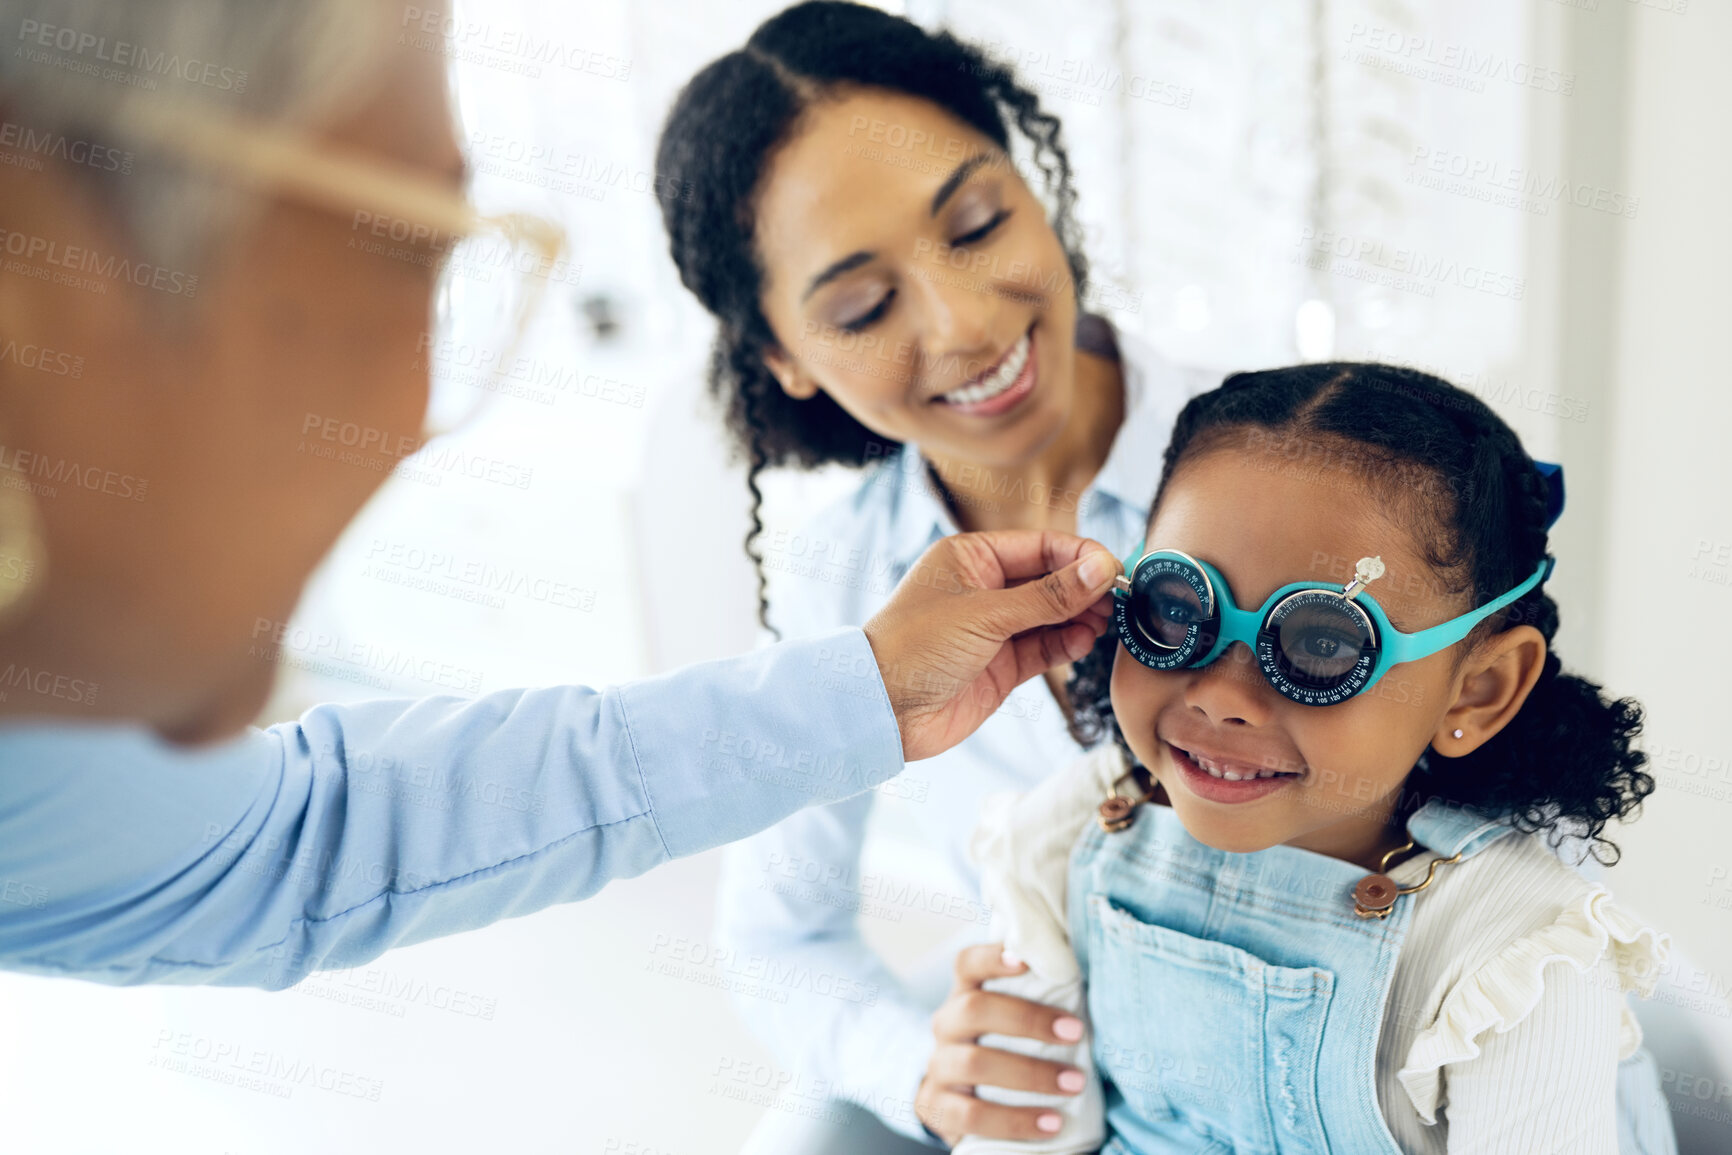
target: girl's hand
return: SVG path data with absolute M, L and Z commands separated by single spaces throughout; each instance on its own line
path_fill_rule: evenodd
M 915 1099 L 915 1113 L 932 1132 L 953 1147 L 965 1134 L 1018 1141 L 1052 1136 L 1062 1125 L 1062 1117 L 1050 1108 L 1006 1106 L 977 1098 L 973 1092 L 978 1085 L 1074 1096 L 1085 1088 L 1084 1074 L 1072 1067 L 977 1044 L 983 1034 L 1024 1037 L 1048 1043 L 1073 1044 L 1083 1038 L 1083 1022 L 1064 1011 L 981 988 L 984 981 L 1023 973 L 1027 966 L 1019 960 L 1008 964 L 1001 944 L 983 944 L 962 950 L 955 963 L 956 981 L 951 994 L 932 1017 L 937 1044 Z

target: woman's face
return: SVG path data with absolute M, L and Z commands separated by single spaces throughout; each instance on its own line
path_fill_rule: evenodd
M 766 357 L 786 393 L 802 400 L 824 391 L 865 426 L 889 440 L 917 442 L 931 456 L 1004 467 L 1024 463 L 1045 448 L 1063 427 L 1074 401 L 1076 296 L 1065 254 L 1042 206 L 997 145 L 931 102 L 876 89 L 860 89 L 810 106 L 787 142 L 772 155 L 760 186 L 755 237 L 765 273 L 762 307 L 781 347 Z
M 1235 643 L 1220 659 L 1201 669 L 1159 672 L 1140 663 L 1120 646 L 1110 683 L 1113 711 L 1131 749 L 1164 787 L 1168 800 L 1191 835 L 1216 849 L 1246 853 L 1285 843 L 1351 859 L 1377 844 L 1398 790 L 1420 754 L 1437 737 L 1462 685 L 1450 649 L 1389 669 L 1373 688 L 1336 706 L 1316 707 L 1292 702 L 1268 684 L 1245 644 Z M 1454 593 L 1418 555 L 1408 532 L 1375 508 L 1354 477 L 1339 469 L 1301 474 L 1262 454 L 1234 447 L 1205 453 L 1183 465 L 1170 482 L 1151 523 L 1145 549 L 1173 548 L 1209 562 L 1221 571 L 1239 608 L 1255 610 L 1280 586 L 1298 581 L 1347 582 L 1359 558 L 1380 555 L 1387 571 L 1367 588 L 1397 629 L 1407 633 L 1435 625 L 1470 609 L 1466 593 Z M 1210 777 L 1203 764 L 1246 776 L 1265 769 L 1281 777 L 1244 786 Z

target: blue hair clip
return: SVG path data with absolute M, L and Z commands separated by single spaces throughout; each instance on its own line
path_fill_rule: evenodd
M 1564 509 L 1565 495 L 1563 468 L 1561 464 L 1552 463 L 1535 460 L 1534 464 L 1545 481 L 1547 488 L 1547 517 L 1545 528 L 1549 531 L 1559 518 Z

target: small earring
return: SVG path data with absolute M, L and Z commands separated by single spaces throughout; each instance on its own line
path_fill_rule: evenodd
M 1452 735 L 1454 738 L 1459 739 L 1463 737 L 1464 733 L 1462 729 L 1458 728 L 1453 730 Z

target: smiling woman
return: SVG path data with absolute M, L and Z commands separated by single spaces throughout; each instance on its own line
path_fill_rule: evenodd
M 968 43 L 858 4 L 803 3 L 767 20 L 744 45 L 697 72 L 676 100 L 659 142 L 657 183 L 694 190 L 693 198 L 661 203 L 672 254 L 684 283 L 719 321 L 709 379 L 749 470 L 754 526 L 745 543 L 760 572 L 760 622 L 794 637 L 866 620 L 931 541 L 963 529 L 1029 527 L 1079 530 L 1119 551 L 1135 542 L 1159 464 L 1145 447 L 1164 443 L 1181 403 L 1213 382 L 1175 367 L 1139 340 L 1080 310 L 1086 265 L 1077 243 L 1071 173 L 1058 122 L 1011 70 Z M 866 940 L 859 916 L 881 911 L 867 834 L 876 796 L 867 793 L 788 822 L 730 853 L 718 925 L 741 957 L 770 957 L 882 991 L 871 1008 L 802 996 L 774 1006 L 739 999 L 741 1012 L 787 1063 L 834 1088 L 896 1130 L 928 1142 L 924 1119 L 974 1101 L 970 1088 L 921 1083 L 941 992 L 929 988 L 936 971 L 905 982 Z M 925 804 L 899 807 L 939 863 L 918 871 L 921 892 L 955 896 L 945 909 L 981 910 L 965 842 L 983 794 L 1032 784 L 1078 754 L 1056 684 L 1023 692 L 969 741 L 933 763 Z M 760 535 L 758 477 L 773 465 L 810 469 L 829 463 L 868 467 L 855 491 L 796 536 Z M 810 1130 L 767 1114 L 755 1151 L 886 1151 L 895 1138 L 837 1106 L 848 1125 Z M 765 888 L 766 878 L 793 865 L 806 886 Z M 1057 1066 L 1022 1073 L 1039 1090 L 1061 1075 Z M 1035 1112 L 995 1108 L 1030 1129 Z M 957 934 L 979 936 L 977 920 L 960 918 Z
M 758 248 L 766 269 L 763 305 L 772 331 L 791 335 L 788 343 L 765 349 L 765 362 L 783 392 L 795 402 L 811 401 L 822 391 L 883 442 L 917 442 L 940 461 L 966 461 L 1013 470 L 1040 457 L 1086 456 L 1103 417 L 1116 408 L 1118 390 L 1088 379 L 1079 390 L 1075 361 L 1076 292 L 1067 274 L 1066 256 L 1038 201 L 999 145 L 922 98 L 867 90 L 817 104 L 805 113 L 800 131 L 769 160 L 759 201 Z M 948 139 L 969 155 L 933 185 L 935 174 L 885 163 L 875 152 L 838 144 L 879 118 L 906 129 L 910 140 Z M 858 243 L 873 247 L 853 250 L 805 281 L 798 270 L 816 255 Z M 861 334 L 854 357 L 843 360 L 830 355 L 846 334 Z
M 711 369 L 711 386 L 727 406 L 729 430 L 748 459 L 757 525 L 757 475 L 768 466 L 861 465 L 917 441 L 949 491 L 975 511 L 970 523 L 995 520 L 970 495 L 981 467 L 1081 490 L 1100 467 L 1124 414 L 1122 376 L 1111 357 L 1077 355 L 1077 303 L 1087 275 L 1072 214 L 1075 196 L 1058 123 L 1008 70 L 965 43 L 856 4 L 816 3 L 793 7 L 761 26 L 744 48 L 711 64 L 689 82 L 668 119 L 658 151 L 657 183 L 696 190 L 690 201 L 664 200 L 663 215 L 682 280 L 721 323 Z M 1051 213 L 1017 171 L 1008 124 L 1014 125 L 1041 171 Z M 1020 505 L 1000 511 L 1006 518 L 1059 520 L 1068 512 Z

